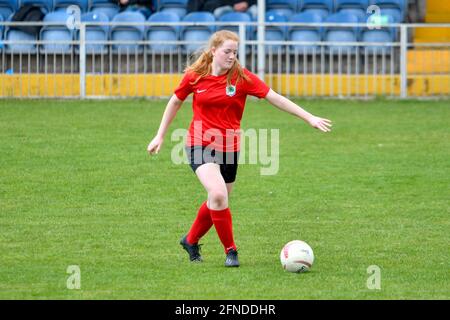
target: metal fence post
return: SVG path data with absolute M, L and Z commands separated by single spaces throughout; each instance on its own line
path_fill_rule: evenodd
M 80 23 L 80 28 L 79 59 L 80 68 L 79 72 L 80 80 L 80 98 L 84 99 L 86 96 L 86 48 L 85 44 L 86 36 L 86 24 L 84 23 Z
M 407 47 L 408 43 L 407 42 L 408 36 L 407 32 L 408 32 L 406 24 L 402 24 L 400 27 L 400 94 L 401 98 L 407 98 Z
M 239 46 L 239 58 L 240 64 L 244 67 L 246 67 L 246 29 L 245 24 L 241 23 L 239 25 L 239 39 L 240 37 Z
M 261 0 L 258 3 L 258 16 L 257 39 L 257 71 L 259 78 L 264 81 L 265 69 L 265 49 L 264 45 L 265 37 L 265 1 Z

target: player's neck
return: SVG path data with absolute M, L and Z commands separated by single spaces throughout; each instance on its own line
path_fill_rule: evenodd
M 216 65 L 217 64 L 212 63 L 212 67 L 211 74 L 213 76 L 220 76 L 226 74 L 228 71 L 228 69 L 223 69 Z

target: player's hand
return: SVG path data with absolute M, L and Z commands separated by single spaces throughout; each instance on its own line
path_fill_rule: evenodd
M 147 148 L 147 152 L 151 155 L 154 154 L 158 154 L 160 150 L 163 143 L 164 139 L 158 136 L 156 136 L 149 144 Z
M 314 128 L 318 129 L 324 132 L 330 132 L 331 130 L 332 125 L 332 121 L 328 119 L 312 116 L 309 120 L 308 118 L 308 123 Z

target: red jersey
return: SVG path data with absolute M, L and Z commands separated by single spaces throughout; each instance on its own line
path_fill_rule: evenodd
M 268 93 L 270 88 L 255 75 L 246 69 L 242 69 L 249 79 L 249 81 L 242 79 L 236 84 L 236 76 L 228 87 L 226 82 L 227 74 L 217 76 L 209 75 L 199 80 L 196 84 L 192 85 L 198 76 L 195 73 L 187 72 L 175 92 L 176 96 L 183 101 L 191 93 L 193 93 L 193 118 L 189 130 L 189 134 L 186 142 L 187 146 L 209 146 L 218 151 L 234 152 L 240 150 L 240 123 L 244 111 L 247 94 L 260 98 L 264 98 Z

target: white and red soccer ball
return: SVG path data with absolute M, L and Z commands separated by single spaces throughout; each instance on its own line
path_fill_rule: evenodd
M 306 242 L 298 240 L 294 240 L 289 242 L 285 245 L 281 251 L 280 256 L 280 260 L 283 267 L 286 271 L 298 273 L 305 272 L 310 270 L 314 261 L 314 254 L 312 249 Z

